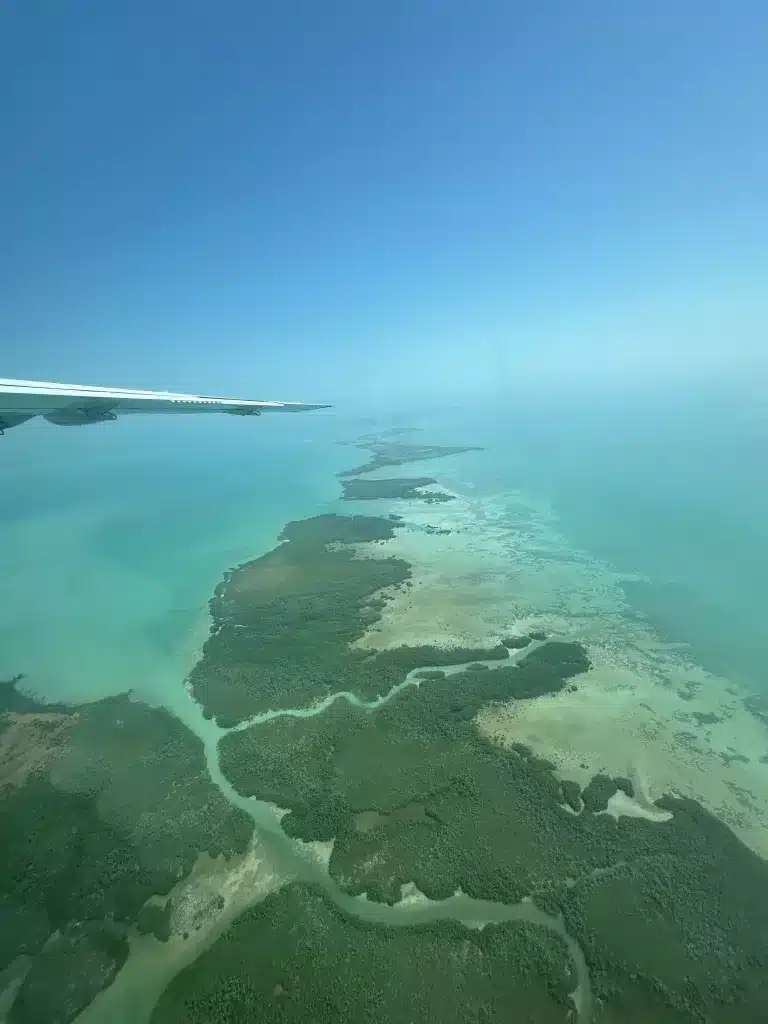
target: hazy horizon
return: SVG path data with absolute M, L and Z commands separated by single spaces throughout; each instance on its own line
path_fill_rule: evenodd
M 324 1 L 180 0 L 9 0 L 0 6 L 0 377 L 334 404 L 299 415 L 133 415 L 65 428 L 36 417 L 4 431 L 0 453 L 0 1024 L 187 1024 L 278 1019 L 286 1024 L 535 1021 L 539 1024 L 768 1020 L 768 679 L 765 668 L 768 613 L 768 121 L 768 5 L 757 0 L 645 0 Z
M 556 0 L 543 4 L 401 2 L 370 6 L 345 0 L 256 7 L 241 0 L 224 3 L 100 5 L 7 3 L 0 14 L 0 90 L 6 159 L 0 162 L 0 213 L 7 245 L 0 257 L 0 336 L 4 376 L 311 400 L 406 404 L 425 392 L 459 398 L 509 386 L 597 390 L 705 386 L 724 375 L 747 383 L 766 370 L 768 235 L 765 52 L 768 12 L 759 2 L 621 6 L 600 0 L 578 7 Z

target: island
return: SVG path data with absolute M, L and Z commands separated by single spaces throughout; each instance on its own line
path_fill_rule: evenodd
M 366 480 L 355 478 L 342 480 L 343 494 L 343 501 L 360 501 L 382 499 L 401 499 L 420 500 L 427 503 L 438 503 L 452 500 L 452 496 L 443 492 L 428 491 L 423 489 L 438 482 L 432 477 L 402 477 L 382 479 Z
M 127 956 L 130 929 L 147 923 L 147 902 L 169 892 L 191 872 L 200 854 L 233 856 L 245 852 L 253 832 L 253 820 L 226 800 L 207 772 L 201 740 L 167 711 L 141 704 L 124 695 L 78 706 L 42 704 L 17 689 L 21 676 L 0 685 L 0 973 L 18 962 L 25 970 L 8 1019 L 9 1024 L 69 1024 L 116 975 Z M 160 937 L 168 935 L 165 914 L 156 910 L 151 928 Z
M 421 462 L 473 451 L 482 451 L 482 447 L 469 445 L 457 446 L 433 445 L 418 445 L 384 441 L 352 442 L 352 446 L 372 453 L 368 462 L 356 467 L 339 472 L 341 478 L 357 476 L 387 467 L 392 467 L 414 462 Z
M 234 860 L 247 854 L 256 834 L 253 807 L 278 806 L 269 840 L 292 865 L 213 930 L 196 959 L 171 979 L 151 1013 L 151 1024 L 225 1024 L 237 1020 L 410 1022 L 531 1020 L 548 1024 L 619 1024 L 650 1021 L 690 1024 L 768 1019 L 768 864 L 695 800 L 666 795 L 650 807 L 636 801 L 632 780 L 599 772 L 582 786 L 520 742 L 505 745 L 477 725 L 478 712 L 490 706 L 523 707 L 571 690 L 592 668 L 585 644 L 535 630 L 517 634 L 512 625 L 482 646 L 361 646 L 393 598 L 412 583 L 410 562 L 385 551 L 405 522 L 393 512 L 386 517 L 325 514 L 287 523 L 273 549 L 226 572 L 210 598 L 211 632 L 187 685 L 217 738 L 208 745 L 167 711 L 122 696 L 80 705 L 40 704 L 20 676 L 0 685 L 0 966 L 16 986 L 7 1024 L 69 1024 L 128 965 L 131 936 L 152 933 L 159 946 L 217 910 L 177 896 L 202 855 Z M 419 501 L 431 477 L 348 480 L 363 471 L 470 450 L 372 440 L 372 462 L 342 475 L 351 494 Z

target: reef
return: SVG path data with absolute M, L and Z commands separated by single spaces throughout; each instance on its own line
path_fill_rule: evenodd
M 528 646 L 531 642 L 536 641 L 544 642 L 549 637 L 546 632 L 539 630 L 535 630 L 524 634 L 505 636 L 501 641 L 508 649 L 520 649 Z
M 214 626 L 201 658 L 189 676 L 194 696 L 221 726 L 230 727 L 264 711 L 307 706 L 334 692 L 347 691 L 371 701 L 401 682 L 410 670 L 442 664 L 460 664 L 474 660 L 508 658 L 508 651 L 499 643 L 488 649 L 404 647 L 376 653 L 351 647 L 380 617 L 387 599 L 380 594 L 408 584 L 411 574 L 409 564 L 400 558 L 360 558 L 358 544 L 389 540 L 399 526 L 388 518 L 326 515 L 287 524 L 276 548 L 230 572 L 216 589 L 210 607 Z
M 418 496 L 420 500 L 427 504 L 439 504 L 449 502 L 454 500 L 454 496 L 443 492 L 433 491 L 423 491 Z
M 416 1020 L 456 1024 L 509 1020 L 564 1024 L 571 1019 L 569 993 L 576 985 L 564 940 L 541 926 L 520 922 L 492 924 L 479 931 L 448 921 L 404 927 L 383 927 L 347 917 L 316 888 L 293 884 L 245 913 L 195 964 L 176 977 L 159 1000 L 150 1024 L 230 1024 L 237 1021 L 330 1022 L 366 1021 L 375 1024 L 408 1024 Z
M 595 1024 L 721 1024 L 768 1020 L 768 865 L 695 801 L 664 797 L 657 805 L 671 814 L 665 822 L 605 813 L 617 791 L 633 796 L 630 780 L 597 774 L 583 789 L 521 743 L 503 749 L 476 730 L 475 715 L 491 703 L 544 699 L 561 691 L 591 667 L 585 647 L 534 631 L 477 648 L 404 647 L 374 652 L 354 646 L 380 617 L 390 595 L 410 583 L 410 566 L 400 558 L 365 558 L 360 545 L 386 542 L 400 526 L 399 518 L 327 515 L 287 524 L 275 549 L 228 572 L 211 599 L 213 629 L 189 682 L 205 713 L 230 727 L 268 710 L 308 707 L 331 693 L 347 691 L 366 701 L 388 693 L 411 673 L 414 681 L 374 708 L 338 699 L 313 716 L 280 716 L 227 733 L 219 744 L 221 770 L 237 790 L 288 809 L 280 824 L 289 837 L 333 841 L 329 874 L 344 893 L 394 905 L 410 882 L 430 899 L 447 899 L 459 889 L 471 897 L 515 905 L 525 898 L 561 920 L 583 951 L 591 977 Z M 0 970 L 29 956 L 32 963 L 16 994 L 8 1024 L 68 1024 L 115 976 L 127 954 L 127 935 L 135 929 L 167 940 L 171 930 L 171 903 L 162 898 L 190 873 L 200 853 L 230 856 L 246 852 L 254 822 L 225 799 L 208 775 L 202 742 L 169 713 L 120 696 L 80 706 L 44 705 L 19 691 L 20 677 L 0 684 Z M 572 1021 L 573 968 L 564 942 L 552 931 L 519 921 L 473 929 L 449 922 L 392 927 L 350 918 L 315 887 L 294 883 L 243 913 L 213 945 L 170 983 L 153 1013 L 152 1024 L 215 1024 L 251 1020 L 299 1021 Z M 373 459 L 409 461 L 467 450 L 370 442 Z M 532 646 L 512 665 L 509 651 Z
M 287 834 L 304 839 L 335 839 L 328 870 L 345 892 L 392 904 L 398 901 L 404 884 L 413 883 L 430 899 L 446 899 L 458 889 L 473 897 L 513 904 L 527 897 L 549 913 L 562 914 L 571 935 L 582 945 L 591 974 L 600 1022 L 759 1020 L 768 1014 L 768 865 L 740 843 L 727 827 L 692 801 L 666 798 L 658 804 L 672 814 L 666 822 L 605 814 L 609 798 L 620 789 L 631 795 L 629 780 L 596 776 L 583 791 L 574 781 L 560 782 L 551 764 L 536 757 L 523 744 L 504 750 L 480 735 L 473 724 L 478 709 L 489 702 L 531 698 L 557 692 L 590 666 L 582 645 L 550 641 L 534 649 L 516 665 L 466 669 L 439 679 L 436 672 L 420 673 L 419 687 L 407 687 L 374 711 L 339 702 L 309 719 L 283 717 L 227 735 L 221 742 L 221 768 L 240 792 L 270 799 L 291 811 L 281 822 Z
M 717 723 L 723 721 L 723 716 L 713 713 L 692 712 L 690 717 L 695 720 L 697 726 L 701 727 Z

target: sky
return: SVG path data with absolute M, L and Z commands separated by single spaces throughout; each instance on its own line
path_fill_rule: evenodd
M 2 0 L 0 21 L 0 376 L 175 389 L 265 398 L 387 401 L 393 394 L 480 394 L 528 381 L 577 387 L 739 374 L 753 382 L 768 353 L 768 9 L 764 0 L 644 0 L 643 4 L 604 0 L 283 0 L 271 3 L 248 0 Z

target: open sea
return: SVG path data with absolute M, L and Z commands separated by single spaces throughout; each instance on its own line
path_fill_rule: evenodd
M 247 421 L 224 417 L 152 418 L 69 430 L 32 422 L 0 439 L 0 679 L 23 675 L 21 688 L 47 701 L 81 702 L 130 691 L 140 700 L 169 708 L 202 739 L 209 775 L 230 803 L 254 818 L 259 845 L 278 874 L 229 876 L 221 864 L 222 885 L 239 886 L 226 914 L 197 940 L 201 951 L 237 912 L 295 873 L 325 887 L 337 905 L 354 917 L 392 925 L 438 920 L 532 920 L 564 934 L 580 981 L 574 1000 L 584 1020 L 590 1017 L 589 977 L 582 952 L 557 920 L 526 903 L 508 907 L 459 895 L 444 901 L 403 902 L 394 907 L 352 897 L 332 885 L 321 854 L 298 853 L 271 805 L 238 794 L 222 772 L 218 754 L 219 726 L 203 716 L 184 684 L 209 632 L 208 600 L 225 570 L 273 548 L 286 522 L 326 512 L 375 514 L 390 511 L 388 502 L 342 502 L 338 472 L 367 461 L 368 452 L 337 443 L 368 434 L 414 428 L 391 439 L 408 443 L 479 445 L 483 449 L 378 471 L 375 476 L 428 475 L 467 501 L 416 508 L 406 537 L 418 555 L 434 538 L 424 523 L 443 514 L 456 522 L 462 586 L 449 585 L 451 623 L 460 635 L 462 620 L 493 621 L 483 603 L 554 621 L 564 608 L 571 628 L 598 622 L 603 642 L 632 643 L 623 625 L 636 617 L 648 635 L 680 651 L 713 691 L 691 709 L 716 708 L 736 695 L 748 695 L 768 712 L 765 623 L 768 619 L 768 491 L 762 474 L 768 418 L 723 396 L 587 403 L 520 396 L 478 403 L 352 416 L 343 411 Z M 146 1024 L 169 979 L 196 955 L 196 945 L 136 940 L 124 972 L 78 1019 L 78 1024 Z M 729 773 L 753 787 L 755 808 L 766 796 L 756 790 L 768 776 L 768 718 L 743 712 L 725 723 L 696 783 L 715 805 L 741 791 Z M 686 692 L 663 686 L 598 695 L 576 724 L 575 748 L 606 713 L 603 737 L 624 756 L 623 719 L 640 702 L 673 739 L 687 715 Z M 664 745 L 645 751 L 642 727 L 633 740 L 638 779 Z M 668 778 L 690 784 L 685 747 Z M 430 593 L 425 604 L 415 628 L 430 631 Z M 307 717 L 322 712 L 328 701 L 288 713 Z M 759 817 L 742 834 L 760 844 Z
M 255 423 L 224 417 L 138 420 L 71 430 L 33 423 L 8 433 L 0 445 L 0 678 L 24 673 L 26 687 L 44 698 L 78 701 L 131 690 L 153 701 L 174 704 L 168 692 L 179 686 L 207 632 L 206 603 L 224 570 L 272 547 L 286 521 L 329 511 L 343 511 L 336 472 L 366 460 L 366 454 L 336 443 L 364 433 L 404 425 L 421 429 L 412 439 L 429 443 L 479 444 L 486 450 L 396 469 L 392 475 L 426 473 L 458 491 L 496 502 L 519 492 L 549 513 L 568 544 L 637 579 L 625 585 L 628 601 L 667 640 L 688 644 L 692 657 L 708 670 L 757 691 L 768 691 L 766 663 L 768 604 L 768 486 L 764 469 L 768 420 L 704 395 L 686 400 L 568 405 L 523 399 L 354 419 L 341 413 L 264 418 Z

